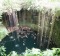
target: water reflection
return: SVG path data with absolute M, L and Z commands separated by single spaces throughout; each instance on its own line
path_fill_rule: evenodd
M 37 42 L 36 42 L 36 38 L 37 38 L 36 33 L 34 33 L 34 31 L 29 31 L 27 32 L 27 31 L 20 31 L 19 34 L 17 34 L 17 32 L 16 31 L 9 33 L 9 35 L 6 36 L 2 41 L 1 43 L 4 43 L 4 46 L 7 48 L 6 50 L 8 54 L 10 51 L 16 51 L 18 53 L 24 52 L 27 46 L 27 48 L 32 48 L 33 47 L 37 48 Z M 20 35 L 18 36 L 18 35 Z M 2 45 L 3 45 L 3 44 Z
M 15 47 L 19 47 L 19 44 L 15 44 Z

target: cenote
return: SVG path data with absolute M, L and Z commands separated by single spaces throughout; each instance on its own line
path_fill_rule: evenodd
M 34 0 L 36 1 L 32 0 L 27 1 L 29 0 L 20 0 L 22 1 L 18 0 L 19 1 L 15 0 L 17 1 L 13 0 L 14 1 L 10 0 L 3 1 L 5 0 L 1 1 L 1 7 L 3 8 L 0 8 L 0 15 L 1 13 L 0 18 L 0 46 L 4 46 L 6 48 L 6 52 L 5 52 L 7 56 L 10 52 L 14 51 L 18 53 L 16 54 L 20 54 L 25 52 L 25 50 L 28 50 L 29 51 L 30 48 L 30 51 L 35 48 L 35 49 L 39 49 L 43 51 L 40 52 L 43 54 L 46 49 L 47 50 L 52 50 L 53 47 L 54 48 L 60 48 L 60 5 L 59 7 L 60 3 L 59 1 L 51 1 L 53 0 L 49 1 L 51 0 L 47 1 L 49 0 L 44 1 L 44 0 L 43 1 L 39 0 Z M 29 54 L 31 52 L 26 52 Z M 2 50 L 4 49 L 2 48 L 1 48 Z M 0 52 L 4 53 L 1 51 L 0 51 Z M 52 51 L 50 52 L 54 53 Z M 0 55 L 2 55 L 1 53 Z M 45 55 L 43 55 L 41 55 L 43 56 Z
M 18 35 L 17 32 L 18 31 L 14 31 L 5 36 L 0 43 L 1 46 L 5 46 L 6 48 L 6 52 L 8 55 L 11 51 L 15 51 L 19 54 L 22 53 L 27 49 L 36 48 L 41 48 L 39 49 L 44 50 L 47 48 L 48 40 L 49 39 L 45 38 L 43 40 L 42 46 L 40 47 L 39 46 L 37 42 L 37 31 L 34 31 L 30 29 L 31 30 L 26 31 L 28 30 L 23 30 L 22 32 L 21 29 Z M 49 44 L 49 48 L 56 47 L 56 46 L 51 40 L 50 46 Z
M 1 43 L 0 44 L 5 46 L 6 48 L 6 52 L 8 53 L 12 51 L 16 51 L 17 53 L 21 53 L 25 51 L 27 47 L 28 48 L 30 49 L 34 47 L 36 48 L 38 47 L 37 44 L 36 39 L 37 41 L 37 36 L 35 32 L 31 31 L 26 32 L 28 31 L 23 31 L 19 32 L 19 35 L 17 37 L 17 32 L 15 31 L 12 32 L 8 34 L 10 35 L 8 35 L 2 39 Z

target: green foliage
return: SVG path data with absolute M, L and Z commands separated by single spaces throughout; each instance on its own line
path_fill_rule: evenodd
M 40 9 L 43 8 L 42 10 L 44 9 L 43 7 L 46 7 L 47 4 L 47 10 L 49 8 L 49 5 L 52 5 L 50 6 L 51 9 L 54 9 L 58 7 L 59 8 L 60 6 L 57 5 L 57 7 L 55 6 L 56 5 L 55 2 L 60 2 L 60 0 L 46 0 L 46 2 L 45 2 L 45 0 L 43 0 L 41 1 L 41 0 L 3 0 L 3 3 L 1 3 L 2 4 L 2 8 L 0 8 L 1 9 L 4 11 L 4 10 L 8 10 L 8 9 L 16 9 L 16 10 L 20 10 L 21 8 L 26 8 L 28 11 L 29 9 L 36 9 L 39 10 Z M 47 3 L 45 4 L 45 3 Z M 52 3 L 53 2 L 53 3 Z M 52 7 L 52 8 L 51 7 Z M 53 8 L 54 7 L 54 8 Z
M 28 49 L 25 51 L 24 56 L 42 56 L 42 53 L 40 49 L 38 49 L 32 48 L 32 50 Z
M 52 50 L 46 49 L 48 50 L 42 51 L 40 49 L 32 48 L 32 50 L 29 49 L 25 51 L 24 56 L 60 56 L 60 48 L 52 48 Z
M 13 52 L 9 52 L 11 53 L 6 56 L 18 56 L 18 55 L 15 51 L 11 51 Z
M 28 49 L 22 54 L 18 54 L 14 51 L 10 52 L 8 55 L 4 52 L 7 50 L 4 49 L 7 49 L 3 46 L 1 46 L 0 49 L 0 56 L 60 56 L 60 48 L 52 48 L 52 50 L 46 49 L 48 50 L 42 51 L 41 50 L 36 48 Z
M 59 1 L 60 3 L 60 0 L 49 0 L 52 2 Z
M 53 40 L 57 46 L 58 47 L 60 47 L 60 18 L 56 19 L 53 30 L 53 35 L 52 33 Z M 58 15 L 58 17 L 59 17 L 59 16 Z
M 0 26 L 0 42 L 8 33 L 7 29 L 3 26 Z
M 54 54 L 52 55 L 57 56 L 57 55 L 60 56 L 60 48 L 53 48 Z
M 55 16 L 60 16 L 60 8 L 56 8 L 55 14 L 56 12 Z
M 3 46 L 1 46 L 0 49 L 0 56 L 6 56 L 5 52 L 6 50 L 4 49 L 7 49 Z

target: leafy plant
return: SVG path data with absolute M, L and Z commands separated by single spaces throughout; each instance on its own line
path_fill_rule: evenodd
M 7 29 L 3 26 L 1 26 L 0 29 L 0 42 L 8 33 Z
M 44 51 L 39 50 L 41 49 L 34 48 L 25 50 L 25 52 L 21 54 L 17 54 L 17 52 L 13 51 L 11 51 L 8 55 L 4 52 L 6 52 L 5 48 L 6 49 L 4 46 L 1 46 L 0 49 L 0 56 L 60 56 L 60 48 L 54 48 L 50 49 L 52 50 L 48 49 Z
M 3 46 L 1 46 L 0 49 L 0 56 L 6 56 L 5 50 L 6 51 L 5 49 L 7 49 Z
M 15 51 L 11 51 L 13 52 L 9 52 L 11 53 L 6 56 L 18 56 L 18 55 Z
M 60 48 L 53 48 L 54 54 L 52 55 L 56 56 L 60 56 Z
M 52 48 L 52 50 L 48 49 L 44 51 L 39 50 L 41 49 L 32 48 L 31 50 L 29 49 L 25 51 L 24 56 L 60 56 L 60 48 Z
M 32 48 L 31 50 L 29 49 L 26 50 L 24 54 L 24 56 L 42 56 L 42 54 L 41 50 L 36 48 Z

